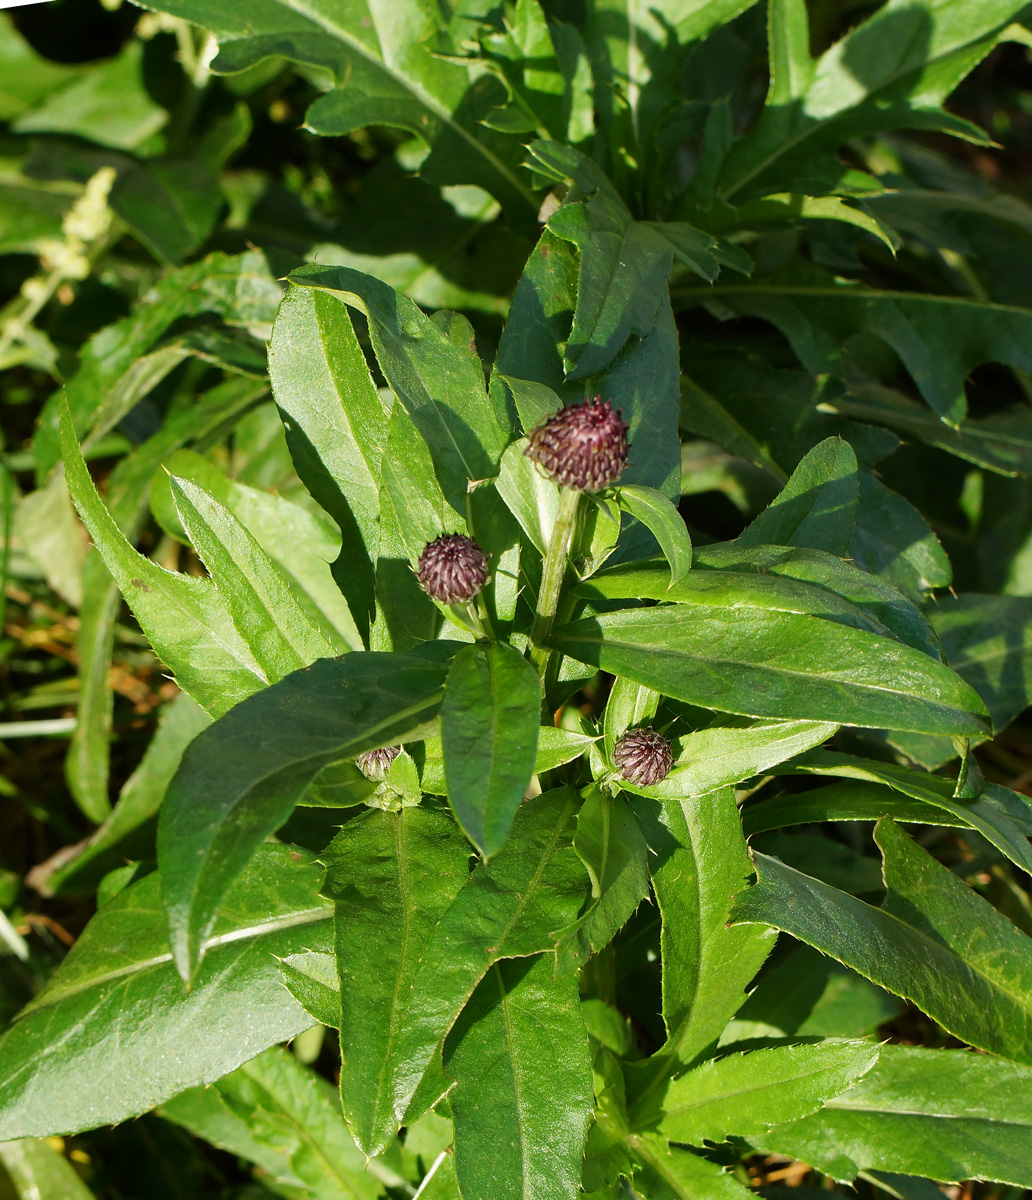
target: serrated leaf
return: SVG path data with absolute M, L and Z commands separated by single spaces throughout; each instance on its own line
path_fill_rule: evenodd
M 829 1040 L 817 1044 L 773 1047 L 712 1060 L 670 1082 L 663 1098 L 659 1131 L 671 1140 L 699 1146 L 705 1141 L 722 1142 L 731 1134 L 746 1137 L 817 1111 L 826 1101 L 847 1091 L 871 1069 L 878 1059 L 879 1046 L 863 1041 Z
M 518 651 L 504 643 L 492 642 L 485 646 L 470 646 L 458 651 L 449 672 L 441 708 L 441 732 L 448 800 L 461 826 L 485 857 L 492 857 L 502 846 L 534 772 L 540 707 L 540 682 L 534 669 Z
M 948 1031 L 975 1046 L 1019 1062 L 1032 1063 L 1029 1014 L 1032 991 L 1032 940 L 935 859 L 915 844 L 886 817 L 876 827 L 875 837 L 883 853 L 887 896 L 883 908 L 874 907 L 760 854 L 754 855 L 759 882 L 738 897 L 732 921 L 760 921 L 783 930 L 835 958 L 886 989 L 911 1000 Z
M 546 955 L 525 963 L 519 960 L 492 967 L 463 1010 L 444 1048 L 444 1069 L 457 1083 L 449 1097 L 455 1124 L 455 1167 L 463 1200 L 565 1200 L 577 1190 L 593 1098 L 588 1039 L 581 1014 L 576 976 L 552 979 L 552 964 Z
M 332 907 L 317 895 L 321 875 L 305 854 L 287 845 L 264 845 L 230 891 L 205 947 L 206 960 L 189 992 L 184 991 L 169 952 L 167 924 L 161 903 L 159 875 L 152 874 L 122 891 L 97 914 L 48 983 L 0 1040 L 0 1140 L 74 1132 L 124 1120 L 152 1109 L 183 1089 L 214 1081 L 270 1045 L 299 1034 L 313 1022 L 283 987 L 276 958 L 308 948 L 330 949 Z
M 625 509 L 654 535 L 670 567 L 670 582 L 675 585 L 688 573 L 692 562 L 692 545 L 684 520 L 671 502 L 655 489 L 632 485 L 626 485 L 618 489 L 618 504 Z
M 162 806 L 158 835 L 158 855 L 176 965 L 185 979 L 193 977 L 200 961 L 201 946 L 228 888 L 259 846 L 284 821 L 318 772 L 329 764 L 379 746 L 395 744 L 410 736 L 426 736 L 422 727 L 438 713 L 452 643 L 435 642 L 423 654 L 352 653 L 340 659 L 324 659 L 289 676 L 240 705 L 200 735 L 187 750 Z
M 769 1152 L 799 1157 L 840 1181 L 851 1182 L 859 1171 L 886 1171 L 930 1177 L 947 1183 L 973 1179 L 992 1179 L 1026 1188 L 1032 1186 L 1032 1133 L 1032 1071 L 1004 1060 L 957 1050 L 934 1050 L 891 1045 L 882 1047 L 877 1065 L 850 1091 L 829 1101 L 820 1112 L 752 1139 Z
M 736 544 L 746 546 L 763 544 L 810 547 L 842 556 L 847 553 L 854 530 L 859 494 L 859 483 L 856 457 L 849 443 L 839 438 L 830 438 L 811 449 L 798 465 L 784 488 L 767 509 L 758 515 L 736 540 Z
M 340 1097 L 348 1127 L 364 1155 L 381 1154 L 399 1131 L 390 1086 L 390 1069 L 397 1060 L 398 1043 L 406 1023 L 408 999 L 423 956 L 436 926 L 468 877 L 468 845 L 446 812 L 407 806 L 398 813 L 373 811 L 348 822 L 320 858 L 328 865 L 324 894 L 335 901 L 335 940 L 340 993 L 341 1072 Z

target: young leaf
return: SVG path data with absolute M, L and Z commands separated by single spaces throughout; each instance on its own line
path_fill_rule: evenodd
M 626 485 L 618 489 L 618 504 L 651 531 L 670 567 L 670 581 L 672 586 L 682 580 L 689 570 L 692 562 L 692 545 L 684 520 L 670 501 L 655 489 L 632 485 Z
M 953 874 L 915 844 L 886 817 L 876 827 L 876 840 L 883 852 L 887 897 L 883 908 L 874 907 L 762 855 L 754 855 L 760 882 L 740 895 L 731 919 L 738 922 L 760 921 L 780 928 L 844 963 L 886 989 L 913 1001 L 948 1031 L 975 1046 L 1019 1062 L 1032 1063 L 1032 1021 L 1032 940 Z
M 353 329 L 346 304 L 327 291 L 291 287 L 276 317 L 269 353 L 269 373 L 296 469 L 311 493 L 342 530 L 342 547 L 333 571 L 362 634 L 366 636 L 373 611 L 373 568 L 379 549 L 380 502 L 378 495 L 382 453 L 387 431 L 387 416 Z
M 855 526 L 859 492 L 856 456 L 848 442 L 838 438 L 829 438 L 810 450 L 796 468 L 785 487 L 768 508 L 758 516 L 736 540 L 737 545 L 749 546 L 763 544 L 810 547 L 839 555 L 847 554 Z
M 282 1188 L 285 1195 L 312 1195 L 324 1200 L 374 1200 L 383 1195 L 383 1184 L 399 1182 L 392 1171 L 385 1180 L 380 1162 L 368 1162 L 355 1146 L 344 1123 L 332 1085 L 298 1062 L 284 1047 L 273 1047 L 218 1081 L 213 1087 L 198 1087 L 179 1094 L 162 1106 L 160 1113 L 213 1145 L 256 1164 L 265 1178 Z
M 1032 1187 L 1032 1070 L 1000 1059 L 958 1050 L 934 1050 L 890 1045 L 882 1047 L 877 1064 L 853 1089 L 828 1101 L 820 1112 L 752 1138 L 767 1152 L 800 1158 L 842 1182 L 852 1182 L 860 1171 L 878 1170 L 930 1177 L 947 1183 L 989 1178 L 1024 1188 Z
M 281 825 L 320 770 L 331 763 L 376 747 L 426 735 L 422 727 L 438 713 L 452 643 L 434 642 L 422 653 L 387 655 L 368 653 L 350 654 L 341 659 L 325 659 L 292 674 L 237 707 L 200 736 L 188 747 L 163 805 L 158 829 L 158 857 L 163 873 L 163 899 L 169 914 L 173 952 L 178 970 L 189 981 L 197 970 L 204 940 L 226 892 L 263 840 Z
M 748 1136 L 817 1111 L 828 1100 L 848 1090 L 878 1062 L 879 1046 L 865 1041 L 829 1040 L 817 1044 L 773 1047 L 712 1060 L 670 1082 L 663 1099 L 660 1132 L 671 1140 L 695 1145 L 726 1140 L 729 1135 Z
M 283 987 L 276 959 L 309 947 L 328 952 L 332 939 L 331 905 L 317 895 L 321 873 L 302 852 L 286 845 L 265 845 L 234 884 L 205 945 L 206 959 L 190 991 L 185 993 L 168 950 L 168 931 L 161 905 L 159 876 L 154 873 L 125 889 L 100 910 L 52 978 L 0 1040 L 0 1140 L 74 1132 L 119 1122 L 152 1109 L 184 1089 L 212 1082 L 262 1050 L 311 1026 L 311 1018 Z
M 575 971 L 590 955 L 605 946 L 632 915 L 649 890 L 648 847 L 628 806 L 622 799 L 596 788 L 590 791 L 578 815 L 574 846 L 591 879 L 592 903 L 586 912 L 571 926 L 557 932 L 557 975 Z
M 444 1046 L 444 1069 L 458 1083 L 449 1097 L 455 1124 L 455 1163 L 463 1200 L 563 1200 L 577 1192 L 593 1097 L 591 1065 L 575 975 L 554 979 L 547 955 L 527 962 L 515 961 L 491 967 L 466 1006 Z
M 341 1102 L 351 1133 L 364 1155 L 381 1154 L 398 1132 L 385 1064 L 395 1061 L 398 1041 L 405 1023 L 407 1003 L 422 957 L 441 917 L 468 878 L 468 845 L 447 813 L 421 807 L 404 807 L 397 813 L 373 811 L 348 822 L 320 858 L 328 865 L 324 894 L 336 902 L 335 930 L 341 1006 Z
M 535 671 L 518 651 L 502 642 L 465 647 L 457 653 L 449 671 L 441 711 L 441 731 L 448 800 L 461 826 L 486 859 L 501 849 L 534 772 L 540 703 L 540 683 Z
M 271 683 L 319 658 L 334 657 L 333 647 L 312 623 L 288 585 L 253 536 L 226 507 L 196 483 L 172 476 L 170 481 L 173 498 L 187 534 L 229 609 L 232 618 Z
M 227 607 L 210 581 L 168 572 L 134 550 L 111 516 L 96 491 L 72 429 L 70 416 L 66 408 L 61 417 L 61 444 L 72 497 L 104 561 L 160 658 L 174 671 L 181 687 L 216 717 L 266 685 L 266 676 L 234 627 Z
M 813 595 L 806 602 L 810 611 L 789 610 L 787 594 L 804 599 L 805 593 L 784 587 L 786 580 L 757 582 L 745 576 L 693 571 L 670 594 L 673 604 L 619 610 L 577 620 L 555 630 L 551 643 L 564 654 L 613 674 L 622 675 L 678 700 L 727 712 L 783 719 L 808 719 L 879 728 L 894 728 L 972 737 L 988 730 L 988 714 L 976 693 L 948 668 L 920 652 L 864 629 L 849 627 L 858 618 L 839 608 L 850 624 L 820 618 L 813 610 L 827 607 Z M 577 589 L 582 594 L 627 593 L 600 575 Z

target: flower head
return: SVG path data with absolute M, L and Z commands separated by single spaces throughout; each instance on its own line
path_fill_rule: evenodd
M 581 404 L 565 407 L 531 432 L 525 454 L 539 465 L 546 475 L 562 486 L 588 492 L 602 491 L 618 481 L 626 464 L 629 447 L 627 436 L 628 426 L 612 408 L 609 402 L 597 397 Z
M 420 585 L 433 599 L 446 604 L 467 601 L 478 593 L 486 580 L 488 567 L 486 554 L 472 538 L 459 534 L 441 535 L 426 546 L 419 558 L 417 572 Z
M 645 786 L 656 784 L 667 776 L 673 765 L 671 742 L 650 727 L 639 727 L 627 731 L 616 742 L 613 755 L 615 764 L 627 782 Z
M 401 746 L 388 746 L 362 753 L 355 758 L 355 764 L 366 778 L 375 782 L 383 782 L 392 764 L 400 752 Z

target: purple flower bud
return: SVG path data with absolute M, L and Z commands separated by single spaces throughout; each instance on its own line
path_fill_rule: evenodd
M 670 741 L 648 726 L 629 730 L 617 740 L 612 758 L 626 781 L 643 786 L 650 786 L 663 780 L 671 770 L 673 759 Z
M 420 585 L 433 599 L 446 604 L 467 601 L 478 593 L 486 580 L 488 565 L 486 556 L 481 548 L 470 538 L 460 534 L 441 535 L 426 546 L 418 561 L 417 573 Z
M 401 746 L 389 746 L 372 750 L 358 755 L 355 759 L 355 764 L 366 778 L 375 782 L 383 782 L 392 764 L 400 752 Z
M 532 431 L 525 454 L 539 465 L 547 476 L 562 486 L 586 492 L 602 491 L 618 481 L 625 466 L 629 448 L 627 437 L 628 426 L 606 401 L 600 396 L 581 404 L 564 408 Z

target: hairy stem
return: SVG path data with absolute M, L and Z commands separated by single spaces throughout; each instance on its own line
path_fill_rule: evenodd
M 543 677 L 552 651 L 544 645 L 551 633 L 576 523 L 581 492 L 574 489 L 561 488 L 558 514 L 543 563 L 542 575 L 530 637 L 532 642 L 531 661 Z

